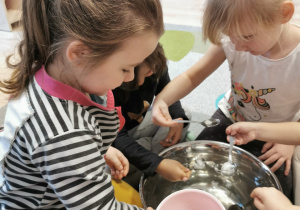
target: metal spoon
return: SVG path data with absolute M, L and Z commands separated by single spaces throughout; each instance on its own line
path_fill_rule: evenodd
M 229 152 L 228 162 L 225 162 L 222 166 L 221 170 L 222 174 L 228 176 L 232 176 L 234 174 L 235 170 L 234 171 L 235 166 L 232 162 L 232 150 L 234 141 L 234 137 L 233 136 L 229 136 L 230 141 L 230 145 Z
M 201 121 L 185 120 L 172 120 L 177 122 L 180 123 L 198 123 L 204 126 L 205 127 L 212 127 L 217 125 L 221 122 L 220 121 L 219 119 L 215 119 L 211 118 L 213 119 L 208 119 L 201 122 Z
M 229 206 L 230 207 L 226 210 L 241 210 L 245 209 L 245 207 L 249 206 L 251 203 L 252 205 L 253 199 L 252 197 L 245 205 L 241 206 L 237 204 L 236 204 Z

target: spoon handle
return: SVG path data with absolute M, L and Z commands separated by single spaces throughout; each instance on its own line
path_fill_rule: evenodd
M 234 137 L 233 136 L 229 136 L 230 141 L 229 156 L 229 162 L 232 163 L 232 150 L 234 141 Z
M 198 121 L 185 120 L 172 120 L 179 123 L 203 123 Z

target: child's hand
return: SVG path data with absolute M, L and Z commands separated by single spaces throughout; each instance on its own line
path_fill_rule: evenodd
M 111 171 L 111 176 L 112 176 L 116 179 L 121 179 L 127 175 L 129 168 L 129 163 L 127 159 L 120 151 L 115 148 L 111 146 L 110 146 L 104 157 L 107 165 L 110 167 Z
M 227 127 L 226 131 L 226 134 L 233 136 L 234 136 L 235 141 L 233 142 L 238 145 L 246 144 L 251 141 L 255 139 L 256 139 L 256 128 L 255 123 L 243 122 L 237 122 Z M 229 143 L 229 136 L 228 136 L 227 139 Z
M 156 170 L 157 174 L 158 173 L 164 178 L 168 180 L 173 182 L 178 181 L 185 181 L 189 179 L 191 174 L 191 172 L 188 168 L 184 167 L 181 163 L 175 160 L 169 159 L 165 159 L 161 161 Z
M 293 204 L 291 203 L 287 197 L 285 197 L 283 193 L 276 189 L 272 187 L 258 187 L 253 190 L 250 196 L 255 199 L 254 200 L 254 205 L 260 210 L 270 210 L 274 209 L 279 210 L 286 210 L 291 209 L 293 208 Z
M 157 125 L 167 127 L 173 127 L 177 125 L 178 123 L 174 121 L 172 121 L 172 119 L 169 113 L 168 107 L 167 105 L 162 99 L 156 98 L 154 101 L 152 108 L 152 120 L 155 125 Z
M 169 147 L 176 144 L 180 141 L 184 124 L 182 123 L 176 123 L 178 124 L 174 127 L 170 127 L 169 132 L 165 139 L 159 143 L 164 147 Z M 178 118 L 177 120 L 182 120 L 182 118 Z
M 272 166 L 271 171 L 274 172 L 278 169 L 285 163 L 285 165 L 286 165 L 284 174 L 287 176 L 289 174 L 291 166 L 291 162 L 294 151 L 295 146 L 293 145 L 288 145 L 269 143 L 265 143 L 263 147 L 261 152 L 266 154 L 264 154 L 259 157 L 258 158 L 263 161 L 266 165 L 270 165 L 272 163 L 276 161 L 276 163 Z

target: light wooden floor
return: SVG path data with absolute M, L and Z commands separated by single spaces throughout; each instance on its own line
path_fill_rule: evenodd
M 204 0 L 162 0 L 162 3 L 164 15 L 164 22 L 169 24 L 184 25 L 201 27 L 202 18 L 203 12 Z M 6 32 L 0 31 L 0 80 L 10 77 L 10 73 L 6 66 L 5 62 L 5 58 L 8 54 L 12 53 L 16 45 L 20 39 L 19 29 L 15 28 L 13 32 Z M 295 14 L 292 21 L 300 26 L 300 0 L 293 0 L 294 4 L 296 5 L 296 9 Z M 0 108 L 6 104 L 9 97 L 0 92 Z

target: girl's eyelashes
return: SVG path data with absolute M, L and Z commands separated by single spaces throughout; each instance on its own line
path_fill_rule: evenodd
M 252 38 L 253 36 L 254 35 L 249 35 L 247 36 L 243 36 L 244 39 L 248 40 Z
M 129 73 L 131 71 L 124 69 L 122 69 L 124 73 Z

